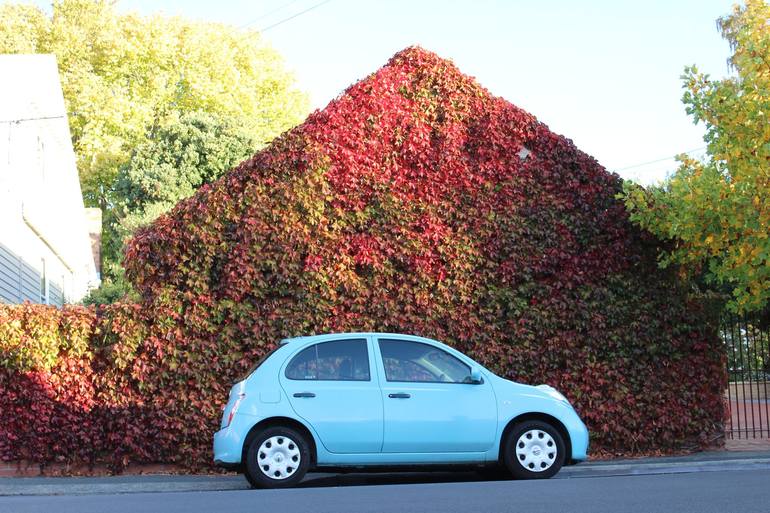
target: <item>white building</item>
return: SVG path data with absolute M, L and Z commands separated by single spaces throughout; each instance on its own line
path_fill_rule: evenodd
M 89 289 L 98 285 L 99 279 L 92 251 L 88 226 L 55 57 L 51 55 L 0 55 L 0 302 L 17 303 L 27 300 L 34 302 L 59 305 L 80 300 Z

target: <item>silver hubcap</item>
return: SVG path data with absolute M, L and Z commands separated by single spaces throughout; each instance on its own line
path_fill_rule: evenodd
M 294 474 L 300 464 L 301 458 L 299 448 L 295 441 L 285 436 L 274 436 L 267 439 L 261 444 L 257 453 L 257 462 L 261 472 L 272 479 L 280 480 L 285 479 Z
M 547 432 L 537 429 L 533 429 L 525 432 L 521 435 L 516 444 L 516 456 L 520 464 L 526 469 L 533 472 L 541 472 L 546 470 L 552 466 L 556 459 L 558 449 L 554 440 Z

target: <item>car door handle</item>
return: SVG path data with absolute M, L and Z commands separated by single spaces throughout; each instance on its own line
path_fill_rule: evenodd
M 293 394 L 293 397 L 298 398 L 314 398 L 315 394 L 311 392 L 299 392 Z
M 406 393 L 391 393 L 387 396 L 390 398 L 395 398 L 406 399 L 411 397 L 410 394 Z

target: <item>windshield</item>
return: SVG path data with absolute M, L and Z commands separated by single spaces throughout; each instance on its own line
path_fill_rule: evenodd
M 246 380 L 254 371 L 258 368 L 273 354 L 282 346 L 278 345 L 269 351 L 265 354 L 245 372 L 242 376 L 238 381 L 238 382 Z

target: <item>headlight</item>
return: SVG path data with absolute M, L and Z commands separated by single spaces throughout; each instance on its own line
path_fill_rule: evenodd
M 557 400 L 565 403 L 570 404 L 567 398 L 562 394 L 552 387 L 548 385 L 539 385 L 535 387 L 543 391 L 551 397 Z
M 551 390 L 547 392 L 549 396 L 553 397 L 554 399 L 568 403 L 570 403 L 569 402 L 565 396 L 559 392 L 555 390 Z

